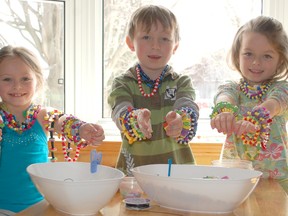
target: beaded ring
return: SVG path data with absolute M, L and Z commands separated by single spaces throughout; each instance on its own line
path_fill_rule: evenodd
M 83 141 L 81 139 L 79 135 L 79 129 L 83 122 L 70 115 L 66 117 L 61 126 L 61 134 L 58 134 L 59 139 L 61 136 L 62 144 L 62 149 L 65 161 L 72 162 L 78 161 L 77 160 L 80 154 L 80 149 L 88 145 Z M 57 150 L 55 146 L 55 142 L 54 135 L 55 131 L 54 130 L 55 121 L 59 119 L 60 117 L 64 115 L 61 111 L 55 110 L 48 112 L 44 119 L 47 123 L 45 126 L 46 130 L 48 131 L 50 135 L 49 140 L 51 147 L 50 149 L 51 153 L 51 161 L 56 163 L 57 159 L 55 156 L 55 153 Z M 76 145 L 76 149 L 75 156 L 73 159 L 70 157 L 70 153 L 71 153 L 73 149 L 71 146 L 72 142 Z M 66 147 L 65 139 L 68 143 L 68 146 Z
M 264 107 L 256 107 L 250 112 L 249 110 L 247 113 L 243 118 L 243 120 L 248 121 L 257 126 L 257 124 L 260 128 L 252 137 L 251 134 L 242 134 L 241 136 L 241 140 L 242 138 L 244 144 L 248 144 L 253 146 L 260 145 L 265 151 L 266 147 L 266 143 L 268 142 L 270 134 L 270 127 L 272 120 L 270 117 L 270 112 Z
M 237 106 L 230 104 L 232 103 L 226 102 L 220 102 L 216 104 L 215 107 L 212 107 L 213 110 L 210 116 L 210 119 L 212 119 L 218 115 L 219 114 L 225 112 L 229 112 L 233 114 L 234 114 L 235 117 L 237 117 L 239 112 L 239 108 Z
M 80 154 L 80 149 L 85 147 L 88 145 L 81 138 L 79 134 L 79 129 L 84 122 L 71 115 L 66 117 L 66 118 L 62 123 L 61 129 L 62 137 L 61 136 L 62 144 L 62 149 L 64 156 L 65 160 L 69 162 L 73 161 L 73 162 L 77 161 L 78 158 Z M 70 152 L 72 151 L 71 144 L 77 145 L 76 146 L 76 150 L 75 155 L 73 159 L 70 157 Z M 65 139 L 68 143 L 68 147 L 66 149 L 66 146 Z
M 180 136 L 176 138 L 177 143 L 187 145 L 193 138 L 196 134 L 197 128 L 197 122 L 198 116 L 192 108 L 186 107 L 182 107 L 181 109 L 174 111 L 177 113 L 180 115 L 181 115 L 183 124 L 182 130 Z M 164 130 L 166 130 L 167 126 L 167 122 L 164 122 Z
M 136 108 L 128 107 L 127 111 L 119 118 L 121 119 L 119 119 L 122 126 L 122 132 L 125 136 L 130 144 L 131 144 L 136 141 L 145 140 L 146 138 L 142 132 L 141 131 L 137 121 L 137 115 L 135 111 L 137 110 Z

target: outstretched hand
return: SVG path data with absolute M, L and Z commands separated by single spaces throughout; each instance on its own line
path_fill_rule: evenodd
M 248 133 L 255 133 L 258 129 L 259 131 L 259 127 L 255 125 L 248 121 L 242 120 L 238 120 L 236 123 L 236 119 L 233 113 L 228 112 L 224 112 L 219 114 L 211 120 L 210 124 L 212 129 L 218 129 L 216 130 L 220 133 L 223 133 L 229 135 L 233 133 L 234 133 L 238 136 Z
M 96 146 L 99 146 L 105 138 L 104 131 L 102 127 L 100 125 L 96 124 L 88 123 L 84 123 L 79 129 L 79 133 L 81 138 L 87 141 L 88 144 Z
M 151 114 L 150 110 L 149 110 L 145 108 L 141 109 L 138 109 L 137 112 L 137 122 L 141 131 L 146 138 L 150 139 L 152 136 L 152 130 L 151 119 Z
M 174 138 L 178 137 L 182 134 L 181 133 L 183 126 L 183 124 L 181 115 L 180 115 L 174 111 L 169 111 L 171 112 L 168 112 L 165 118 L 167 125 L 166 129 L 165 127 L 166 133 L 166 135 Z
M 234 114 L 230 112 L 224 112 L 220 113 L 212 119 L 211 120 L 210 124 L 212 129 L 218 129 L 216 130 L 220 133 L 228 134 L 228 135 L 233 133 L 236 121 L 235 118 Z

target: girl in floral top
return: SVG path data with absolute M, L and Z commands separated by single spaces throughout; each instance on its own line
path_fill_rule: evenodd
M 260 16 L 249 21 L 239 29 L 235 36 L 230 55 L 232 66 L 240 73 L 242 77 L 239 82 L 230 81 L 225 84 L 220 86 L 215 98 L 215 106 L 211 115 L 211 127 L 227 135 L 227 137 L 221 153 L 221 158 L 229 159 L 234 158 L 243 159 L 252 161 L 255 169 L 263 172 L 263 177 L 268 178 L 277 179 L 288 193 L 287 136 L 286 125 L 288 117 L 288 84 L 286 80 L 288 75 L 288 41 L 287 36 L 280 22 L 270 17 Z

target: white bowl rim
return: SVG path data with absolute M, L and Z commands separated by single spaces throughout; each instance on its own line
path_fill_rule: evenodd
M 108 166 L 99 164 L 98 166 L 106 168 L 111 169 L 121 174 L 121 176 L 113 178 L 94 179 L 84 180 L 74 180 L 70 182 L 71 181 L 65 181 L 65 184 L 73 184 L 78 183 L 78 184 L 95 182 L 112 181 L 124 179 L 125 175 L 121 170 Z M 39 179 L 41 179 L 44 181 L 63 182 L 63 180 L 58 180 L 50 178 L 39 176 L 32 173 L 31 173 L 30 169 L 34 166 L 45 164 L 49 164 L 50 162 L 45 162 L 41 163 L 34 163 L 29 165 L 26 169 L 29 175 Z M 60 164 L 68 163 L 72 164 L 74 163 L 83 164 L 91 164 L 88 162 L 52 162 L 50 163 L 53 164 L 55 163 Z
M 195 180 L 205 180 L 205 182 L 214 181 L 238 181 L 249 180 L 255 178 L 259 178 L 264 174 L 260 171 L 256 170 L 245 169 L 241 168 L 227 167 L 222 167 L 207 165 L 202 165 L 184 164 L 173 164 L 173 166 L 185 166 L 210 167 L 214 169 L 227 169 L 240 170 L 246 172 L 254 172 L 255 174 L 255 176 L 247 178 L 230 179 L 214 178 L 208 178 L 206 179 L 197 177 L 189 177 L 185 178 L 181 177 L 165 176 L 157 176 L 157 175 L 144 172 L 140 172 L 142 173 L 136 171 L 137 168 L 149 166 L 155 166 L 164 165 L 168 166 L 168 164 L 147 164 L 149 165 L 144 165 L 132 168 L 131 170 L 133 174 L 135 173 L 144 174 L 148 176 L 155 177 L 161 179 L 169 179 L 167 178 L 174 180 L 181 180 L 185 181 L 190 180 L 188 181 Z

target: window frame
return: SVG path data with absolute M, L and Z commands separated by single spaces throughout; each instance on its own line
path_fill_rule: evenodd
M 65 0 L 65 112 L 74 114 L 85 121 L 100 123 L 104 128 L 107 140 L 111 141 L 116 140 L 120 140 L 120 133 L 110 118 L 102 118 L 103 106 L 103 96 L 102 91 L 103 81 L 102 77 L 103 67 L 102 59 L 103 49 L 102 41 L 103 35 L 102 31 L 103 25 L 102 15 L 103 15 L 103 0 L 87 0 L 83 1 L 79 0 Z M 263 0 L 263 15 L 271 16 L 279 20 L 284 26 L 288 33 L 288 20 L 285 20 L 285 16 L 288 12 L 288 3 L 284 0 Z M 203 125 L 210 128 L 210 120 L 200 120 L 199 124 Z M 192 140 L 196 142 L 201 142 L 201 139 Z M 215 142 L 222 142 L 222 140 L 216 140 Z

